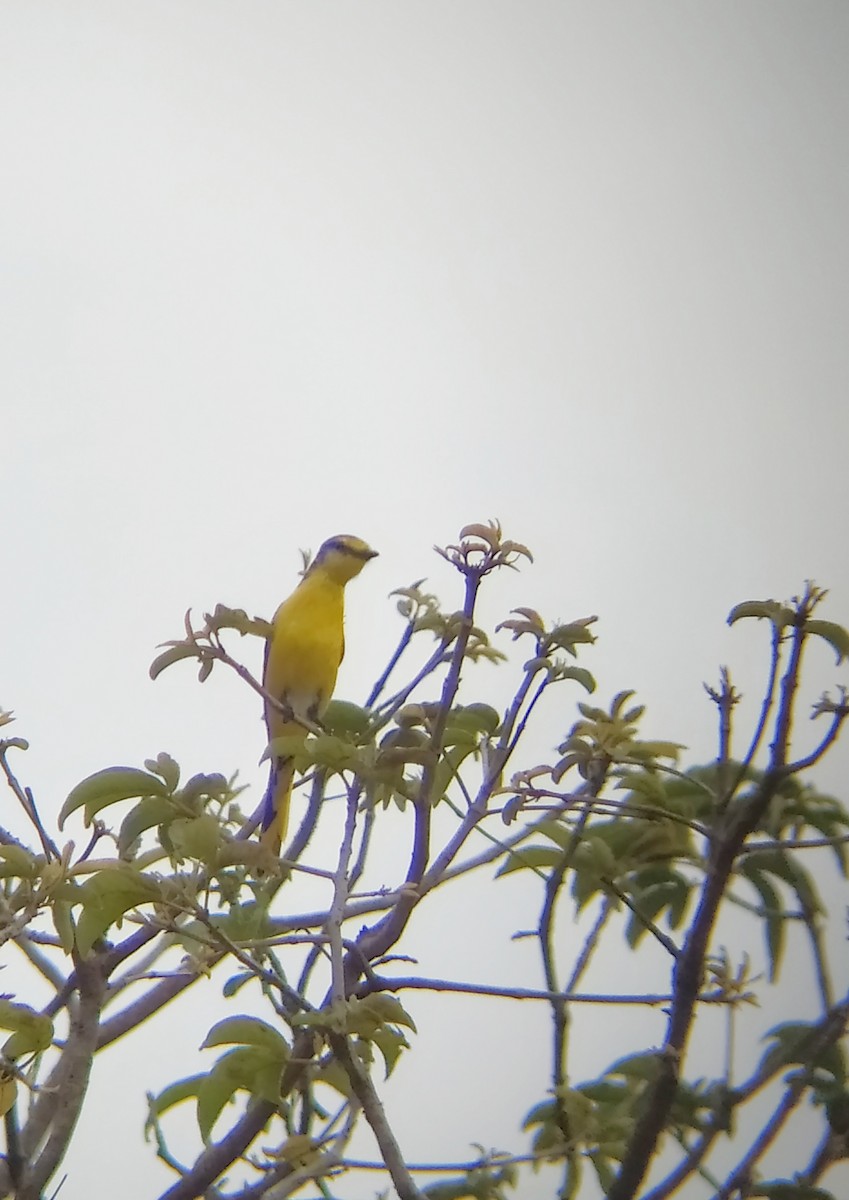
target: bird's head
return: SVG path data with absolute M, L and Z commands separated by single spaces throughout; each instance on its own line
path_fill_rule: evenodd
M 320 569 L 337 582 L 344 584 L 356 576 L 367 562 L 378 554 L 365 541 L 353 535 L 341 534 L 327 539 L 321 546 L 309 568 L 309 572 Z

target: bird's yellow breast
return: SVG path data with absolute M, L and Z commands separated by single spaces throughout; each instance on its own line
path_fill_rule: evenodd
M 312 708 L 314 717 L 320 715 L 332 695 L 337 673 L 344 651 L 343 612 L 344 593 L 341 585 L 319 573 L 306 577 L 292 595 L 280 605 L 273 619 L 273 633 L 269 647 L 265 673 L 265 687 L 270 693 L 304 715 Z

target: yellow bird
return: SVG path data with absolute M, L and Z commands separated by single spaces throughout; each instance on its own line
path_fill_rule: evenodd
M 312 726 L 318 723 L 333 693 L 337 674 L 344 652 L 344 587 L 377 552 L 357 536 L 337 535 L 324 542 L 295 591 L 279 605 L 272 622 L 272 632 L 266 648 L 262 687 L 296 717 L 305 718 Z M 291 756 L 273 756 L 262 822 L 261 842 L 278 855 L 286 834 L 295 765 Z M 269 741 L 284 737 L 306 738 L 308 729 L 297 721 L 288 719 L 266 700 L 265 717 Z

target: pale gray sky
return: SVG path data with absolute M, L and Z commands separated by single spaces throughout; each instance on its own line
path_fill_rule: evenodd
M 454 580 L 430 551 L 466 522 L 494 517 L 535 551 L 536 565 L 494 585 L 491 616 L 523 602 L 562 619 L 598 612 L 601 644 L 583 660 L 599 676 L 601 699 L 628 685 L 649 701 L 652 731 L 710 754 L 712 731 L 700 686 L 721 661 L 742 661 L 745 682 L 756 687 L 760 660 L 723 618 L 737 599 L 793 593 L 810 576 L 832 588 L 832 617 L 849 620 L 849 574 L 845 551 L 849 274 L 849 6 L 760 0 L 692 4 L 373 0 L 352 4 L 201 0 L 7 1 L 0 10 L 0 366 L 3 454 L 0 482 L 5 552 L 0 703 L 19 713 L 18 733 L 32 741 L 25 774 L 49 815 L 80 777 L 110 762 L 135 762 L 166 748 L 191 771 L 236 769 L 258 786 L 262 732 L 251 696 L 233 682 L 197 687 L 187 670 L 151 684 L 145 672 L 157 642 L 179 634 L 182 612 L 224 601 L 267 615 L 295 581 L 299 551 L 342 529 L 364 535 L 382 554 L 352 590 L 341 693 L 359 699 L 397 632 L 389 590 L 424 574 L 449 603 Z M 144 1089 L 160 1087 L 176 1070 L 166 1017 L 156 1033 L 169 1047 L 160 1064 L 119 1045 L 103 1062 L 96 1087 L 108 1098 L 122 1072 L 128 1140 L 106 1146 L 89 1117 L 69 1166 L 71 1197 L 132 1171 L 127 1198 L 152 1196 L 164 1175 L 139 1139 Z M 434 1105 L 431 1138 L 401 1112 L 411 1157 L 465 1155 L 471 1139 L 520 1149 L 519 1119 L 546 1088 L 545 1064 L 518 1050 L 486 1092 L 506 1101 L 492 1117 L 453 1079 L 460 1110 Z M 503 937 L 519 922 L 506 907 L 497 937 L 481 934 L 481 976 L 508 976 Z M 420 919 L 446 953 L 427 964 L 434 973 L 468 975 L 468 949 Z M 181 1013 L 185 1071 L 199 1069 L 197 1008 Z M 825 774 L 836 788 L 849 764 L 845 750 Z M 551 743 L 573 719 L 552 714 Z

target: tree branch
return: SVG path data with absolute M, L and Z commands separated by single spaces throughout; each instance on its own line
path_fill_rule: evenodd
M 102 960 L 96 956 L 88 960 L 79 960 L 76 965 L 78 1001 L 71 1015 L 68 1036 L 56 1066 L 39 1094 L 23 1133 L 22 1139 L 27 1160 L 16 1200 L 40 1200 L 42 1191 L 59 1166 L 66 1152 L 86 1094 L 92 1061 L 96 1050 L 98 1023 L 105 993 L 106 983 Z M 48 1140 L 39 1154 L 37 1147 L 46 1133 Z
M 341 1034 L 329 1034 L 329 1042 L 334 1055 L 347 1074 L 353 1091 L 363 1109 L 363 1113 L 374 1134 L 384 1161 L 389 1172 L 400 1200 L 422 1200 L 422 1195 L 412 1179 L 371 1079 L 352 1049 L 349 1040 Z
M 243 1115 L 221 1140 L 206 1147 L 196 1161 L 192 1169 L 177 1182 L 160 1195 L 159 1200 L 194 1200 L 205 1195 L 207 1190 L 237 1159 L 243 1155 L 253 1141 L 262 1131 L 276 1112 L 276 1106 L 265 1100 L 254 1100 Z

